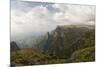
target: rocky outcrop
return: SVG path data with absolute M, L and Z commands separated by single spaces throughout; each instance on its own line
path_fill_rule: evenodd
M 13 41 L 10 43 L 11 47 L 11 51 L 16 51 L 20 49 L 16 43 L 16 42 Z

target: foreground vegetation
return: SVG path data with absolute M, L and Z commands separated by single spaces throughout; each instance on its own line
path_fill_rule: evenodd
M 17 49 L 13 51 L 11 51 L 11 65 L 14 66 L 31 65 L 49 64 L 68 63 L 79 62 L 95 61 L 95 32 L 94 28 L 86 27 L 81 26 L 83 27 L 70 26 L 72 27 L 68 26 L 70 27 L 62 26 L 64 27 L 57 27 L 56 30 L 55 30 L 50 34 L 48 34 L 48 36 L 47 40 L 42 40 L 44 41 L 37 45 L 37 48 L 27 48 Z

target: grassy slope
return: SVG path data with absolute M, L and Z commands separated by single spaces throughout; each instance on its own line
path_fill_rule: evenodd
M 35 50 L 30 48 L 22 49 L 18 51 L 15 51 L 11 53 L 11 64 L 14 65 L 18 66 L 19 65 L 31 65 L 44 64 L 48 64 L 63 63 L 79 62 L 90 61 L 94 61 L 95 59 L 95 55 L 94 57 L 95 51 L 95 31 L 96 30 L 82 27 L 75 27 L 73 26 L 69 27 L 63 26 L 65 27 L 61 27 L 64 29 L 58 29 L 58 31 L 62 32 L 57 35 L 56 36 L 51 44 L 51 47 L 50 45 L 48 50 L 43 52 Z M 56 34 L 52 34 L 53 36 Z M 63 34 L 63 36 L 60 35 Z M 57 31 L 56 29 L 55 31 Z
M 66 58 L 66 59 L 70 57 L 73 52 L 79 49 L 85 48 L 86 47 L 90 47 L 95 45 L 95 31 L 96 30 L 92 29 L 85 27 L 86 28 L 82 27 L 73 26 L 69 27 L 63 27 L 65 28 L 62 27 L 58 29 L 54 30 L 58 33 L 56 36 L 54 40 L 51 45 L 50 45 L 48 50 L 47 51 L 48 53 L 52 55 L 56 55 L 57 57 L 63 59 L 61 58 Z M 63 37 L 62 35 L 63 33 Z

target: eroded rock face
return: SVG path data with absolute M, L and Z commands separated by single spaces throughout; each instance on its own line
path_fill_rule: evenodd
M 13 41 L 10 43 L 11 47 L 11 51 L 16 51 L 20 49 L 17 44 L 17 43 Z
M 52 43 L 48 46 L 47 52 L 51 54 L 55 55 L 59 58 L 69 58 L 73 52 L 79 49 L 85 48 L 88 47 L 94 46 L 95 41 L 94 43 L 95 37 L 94 39 L 95 35 L 94 32 L 95 34 L 94 28 L 93 28 L 90 26 L 78 26 L 74 25 L 76 26 L 65 26 L 57 27 L 53 32 L 51 35 L 52 35 L 53 39 Z

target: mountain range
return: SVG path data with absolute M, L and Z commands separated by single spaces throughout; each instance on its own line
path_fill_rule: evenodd
M 29 60 L 34 59 L 36 58 L 40 60 L 37 61 L 37 60 L 33 62 L 32 61 L 28 61 L 27 60 L 24 62 L 32 63 L 32 65 L 35 64 L 42 64 L 59 63 L 80 62 L 95 61 L 95 26 L 93 25 L 65 25 L 61 26 L 57 26 L 56 29 L 50 32 L 46 32 L 48 33 L 42 38 L 41 39 L 37 44 L 34 45 L 36 46 L 29 48 L 21 48 L 20 50 L 14 51 L 11 53 L 12 59 L 12 64 L 16 65 L 20 64 L 19 63 L 23 65 L 25 64 L 23 61 L 23 63 L 21 62 L 22 60 L 17 60 L 19 59 L 26 58 L 30 57 L 32 58 L 29 58 L 31 59 Z M 33 49 L 30 51 L 33 51 L 32 54 L 29 55 L 25 57 L 28 53 L 29 49 Z M 36 57 L 32 55 L 34 55 L 34 54 L 38 54 L 40 55 Z M 41 54 L 43 57 L 42 59 L 40 56 Z M 24 52 L 22 53 L 21 51 L 23 50 Z M 21 57 L 19 57 L 20 54 Z M 34 57 L 32 57 L 30 56 L 33 56 Z M 17 51 L 17 55 L 16 53 Z M 20 61 L 18 62 L 16 61 Z M 26 63 L 28 65 L 30 64 L 28 64 Z M 35 50 L 37 51 L 34 51 Z M 18 54 L 19 52 L 19 55 Z

